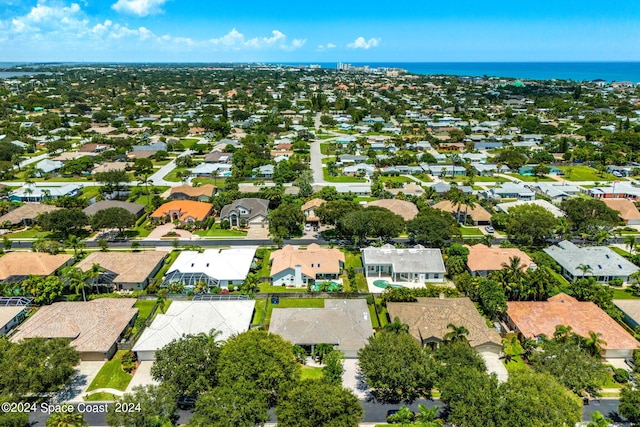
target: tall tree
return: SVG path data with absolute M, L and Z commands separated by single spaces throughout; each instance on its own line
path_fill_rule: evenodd
M 366 382 L 372 390 L 372 394 L 379 400 L 384 402 L 411 401 L 421 397 L 430 397 L 434 379 L 430 366 L 430 361 L 421 345 L 414 340 L 408 333 L 395 333 L 382 331 L 369 339 L 367 345 L 358 352 L 360 370 Z
M 177 406 L 176 401 L 177 397 L 174 391 L 169 387 L 163 384 L 159 386 L 155 385 L 133 387 L 132 393 L 128 393 L 116 400 L 116 404 L 109 406 L 107 413 L 106 420 L 109 426 L 118 427 L 165 427 L 174 425 L 176 418 Z M 117 411 L 117 408 L 123 408 L 132 409 L 129 411 Z
M 356 427 L 362 419 L 363 409 L 355 395 L 350 391 L 344 388 L 339 384 L 331 384 L 321 380 L 306 380 L 293 388 L 276 408 L 276 414 L 279 424 L 292 427 L 327 427 L 331 426 Z

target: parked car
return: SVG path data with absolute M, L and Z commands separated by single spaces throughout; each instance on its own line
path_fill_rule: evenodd
M 311 226 L 310 224 L 306 224 L 305 229 L 306 232 L 311 231 Z
M 184 410 L 189 410 L 194 408 L 196 404 L 196 399 L 192 397 L 186 396 L 182 396 L 178 399 L 177 404 L 178 408 Z
M 491 226 L 489 225 L 485 227 L 485 229 L 487 232 L 488 233 L 494 233 L 495 231 L 495 229 Z

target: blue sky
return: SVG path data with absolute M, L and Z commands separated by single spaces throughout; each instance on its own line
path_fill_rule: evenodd
M 165 62 L 442 62 L 541 61 L 640 61 L 640 7 L 637 1 L 543 0 L 523 4 L 502 0 L 437 2 L 430 0 L 414 1 L 400 0 L 392 2 L 329 0 L 324 1 L 282 0 L 273 2 L 248 0 L 236 2 L 225 0 L 0 0 L 0 62 L 36 61 Z

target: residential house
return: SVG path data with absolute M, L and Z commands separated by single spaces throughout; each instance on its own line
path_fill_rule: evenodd
M 230 226 L 234 227 L 258 225 L 264 226 L 267 220 L 269 201 L 264 199 L 252 198 L 243 198 L 237 200 L 230 204 L 223 207 L 220 213 L 220 220 L 229 222 Z
M 315 211 L 315 210 L 326 202 L 325 200 L 319 198 L 315 198 L 310 200 L 302 205 L 301 209 L 305 217 L 305 222 L 308 223 L 318 224 L 320 221 Z
M 100 164 L 96 166 L 91 170 L 91 174 L 95 175 L 95 174 L 112 171 L 125 171 L 133 164 L 125 162 L 115 161 L 117 162 L 105 162 Z
M 58 187 L 27 185 L 22 187 L 10 193 L 10 201 L 15 202 L 40 202 L 48 200 L 54 200 L 61 197 L 68 196 L 74 197 L 79 196 L 84 185 L 71 183 Z
M 503 198 L 511 199 L 528 200 L 526 201 L 535 200 L 535 193 L 531 190 L 523 185 L 510 182 L 506 182 L 495 188 L 493 188 L 483 192 L 486 198 L 497 199 L 505 199 Z
M 63 167 L 63 162 L 59 161 L 56 161 L 48 159 L 44 159 L 37 163 L 35 167 L 34 172 L 37 177 L 41 177 L 47 174 L 59 171 Z
M 57 274 L 62 268 L 73 264 L 75 258 L 71 255 L 63 254 L 52 255 L 42 252 L 19 252 L 9 252 L 0 258 L 0 283 L 15 283 L 26 279 L 30 276 L 41 276 L 43 277 Z
M 621 199 L 618 198 L 614 199 L 602 199 L 603 202 L 610 208 L 618 212 L 620 217 L 625 223 L 627 225 L 640 225 L 640 213 L 636 207 L 634 203 L 627 199 Z
M 213 163 L 232 164 L 233 153 L 213 151 L 204 156 L 204 163 Z
M 134 153 L 140 151 L 150 151 L 156 153 L 154 152 L 161 151 L 167 151 L 167 146 L 166 142 L 158 141 L 153 143 L 142 145 L 137 145 L 132 147 L 132 150 Z
M 472 206 L 458 205 L 454 206 L 452 202 L 448 200 L 444 200 L 431 206 L 433 208 L 442 210 L 450 213 L 455 217 L 459 215 L 459 220 L 464 222 L 467 217 L 470 217 L 474 225 L 489 225 L 491 222 L 491 213 L 487 211 L 484 207 L 477 203 Z
M 122 338 L 127 329 L 134 323 L 138 313 L 138 309 L 134 307 L 136 299 L 130 298 L 100 298 L 85 302 L 59 302 L 46 306 L 41 307 L 36 313 L 18 327 L 11 340 L 17 342 L 26 339 L 39 337 L 44 338 L 67 338 L 78 352 L 82 361 L 99 361 L 111 359 L 117 349 L 117 344 Z
M 478 276 L 487 277 L 490 272 L 503 269 L 505 265 L 507 266 L 511 265 L 513 259 L 517 258 L 521 261 L 517 264 L 525 270 L 537 268 L 534 261 L 524 252 L 517 248 L 505 248 L 498 246 L 489 247 L 483 244 L 478 244 L 471 246 L 467 246 L 469 253 L 467 259 L 467 267 L 473 276 Z
M 164 278 L 162 286 L 167 287 L 173 283 L 183 284 L 186 290 L 193 290 L 199 287 L 203 287 L 202 292 L 214 287 L 228 288 L 228 286 L 239 285 L 243 283 L 247 276 L 255 256 L 256 247 L 238 247 L 230 249 L 207 249 L 202 252 L 192 251 L 183 251 L 168 270 Z
M 342 170 L 342 173 L 347 176 L 364 176 L 362 175 L 371 176 L 374 174 L 376 169 L 374 165 L 363 163 L 358 164 L 349 166 L 345 166 Z
M 580 187 L 573 185 L 562 185 L 544 182 L 534 183 L 528 187 L 537 193 L 549 198 L 550 198 L 552 203 L 558 204 L 567 199 L 575 196 L 581 193 Z
M 624 282 L 629 282 L 629 276 L 638 271 L 639 268 L 606 246 L 588 247 L 578 247 L 574 243 L 565 240 L 543 250 L 550 256 L 560 265 L 562 269 L 561 273 L 567 280 L 572 281 L 578 278 L 593 277 L 598 283 L 608 283 L 615 279 L 620 279 Z
M 446 271 L 440 249 L 426 248 L 420 245 L 409 249 L 398 249 L 388 243 L 380 247 L 369 247 L 361 249 L 363 266 L 366 277 L 388 279 L 394 283 L 411 282 L 415 283 L 434 282 L 443 282 Z
M 506 381 L 508 374 L 500 358 L 502 354 L 502 339 L 496 330 L 487 326 L 485 319 L 479 314 L 473 302 L 468 298 L 417 298 L 417 302 L 390 302 L 386 304 L 390 319 L 399 318 L 402 323 L 408 325 L 410 335 L 423 346 L 437 347 L 447 336 L 452 331 L 449 325 L 466 328 L 469 332 L 466 336 L 470 346 L 484 359 L 490 373 L 495 373 L 500 381 Z
M 465 194 L 473 194 L 473 188 L 470 186 L 456 186 L 449 183 L 443 182 L 440 182 L 430 185 L 437 194 L 441 195 L 445 193 L 450 190 L 454 186 Z
M 0 297 L 0 336 L 4 335 L 8 335 L 10 331 L 24 321 L 30 309 L 28 305 L 32 302 L 32 298 L 18 297 Z
M 496 164 L 476 163 L 472 163 L 471 166 L 479 176 L 492 176 L 497 173 L 508 173 L 511 171 L 507 165 L 501 165 L 499 166 Z
M 624 299 L 626 300 L 613 300 L 613 302 L 616 306 L 616 307 L 622 311 L 624 317 L 623 320 L 631 329 L 636 330 L 636 328 L 640 327 L 640 300 Z
M 150 215 L 150 219 L 160 222 L 165 222 L 178 221 L 181 223 L 189 223 L 202 222 L 214 213 L 213 205 L 201 202 L 189 200 L 175 200 L 163 204 Z
M 573 332 L 588 339 L 590 332 L 596 332 L 602 340 L 602 356 L 613 359 L 632 357 L 633 351 L 640 346 L 640 343 L 621 326 L 593 302 L 581 302 L 563 292 L 550 298 L 546 301 L 511 301 L 507 303 L 508 307 L 506 318 L 508 326 L 525 338 L 540 340 L 543 336 L 552 337 L 557 326 L 570 326 Z
M 211 184 L 207 184 L 195 187 L 186 184 L 176 187 L 172 187 L 167 198 L 169 200 L 192 200 L 204 202 L 210 200 L 216 192 L 217 187 Z
M 254 178 L 258 178 L 271 179 L 273 178 L 275 166 L 271 164 L 267 164 L 259 167 L 252 170 Z
M 429 171 L 427 172 L 433 176 L 445 178 L 443 177 L 467 176 L 467 170 L 462 166 L 448 165 L 440 164 L 434 165 L 430 165 L 422 164 L 423 169 Z
M 271 317 L 269 328 L 269 332 L 280 336 L 291 343 L 304 347 L 307 351 L 312 352 L 318 344 L 330 344 L 343 353 L 346 358 L 352 359 L 357 358 L 358 351 L 366 345 L 369 339 L 373 334 L 373 329 L 369 312 L 366 301 L 362 299 L 338 300 L 326 299 L 324 303 L 324 308 L 274 308 Z
M 136 218 L 140 218 L 144 214 L 145 210 L 145 206 L 143 204 L 126 202 L 115 200 L 103 200 L 95 203 L 82 210 L 84 213 L 89 216 L 95 215 L 98 212 L 106 209 L 118 207 L 124 209 L 133 214 Z
M 337 249 L 332 249 L 322 248 L 315 243 L 310 245 L 304 250 L 288 245 L 282 249 L 272 252 L 269 259 L 271 266 L 270 275 L 273 286 L 282 286 L 305 287 L 311 286 L 318 281 L 328 281 L 338 279 L 344 267 L 345 258 L 344 253 Z
M 534 165 L 527 165 L 520 167 L 518 170 L 519 175 L 526 176 L 533 176 L 535 175 L 534 170 L 536 166 Z M 549 171 L 546 175 L 563 175 L 564 173 L 558 168 L 554 166 L 547 166 L 547 167 Z
M 173 341 L 178 340 L 187 335 L 209 334 L 212 330 L 218 333 L 215 340 L 223 341 L 248 330 L 254 313 L 255 300 L 223 300 L 205 301 L 201 300 L 185 301 L 173 301 L 166 313 L 158 313 L 154 320 L 144 331 L 132 349 L 140 361 L 155 361 L 155 352 Z
M 232 165 L 229 163 L 202 163 L 189 170 L 193 173 L 191 174 L 197 177 L 230 177 Z
M 401 192 L 406 196 L 412 196 L 419 197 L 424 194 L 424 188 L 415 182 L 403 183 L 402 188 L 387 189 L 395 198 Z
M 153 251 L 131 252 L 94 252 L 90 254 L 75 266 L 83 271 L 91 270 L 94 264 L 99 265 L 102 270 L 99 274 L 97 283 L 112 286 L 116 291 L 129 290 L 144 290 L 150 281 L 160 269 L 163 265 L 167 254 L 165 252 Z
M 357 155 L 348 154 L 344 154 L 339 156 L 340 163 L 362 163 L 367 161 L 368 157 L 367 156 Z
M 375 201 L 367 202 L 365 206 L 368 207 L 372 206 L 384 208 L 402 217 L 405 221 L 409 221 L 416 217 L 419 211 L 417 207 L 414 203 L 406 201 L 395 199 L 381 199 Z
M 640 200 L 640 188 L 633 186 L 631 182 L 617 182 L 612 185 L 604 187 L 596 187 L 587 189 L 587 192 L 591 197 L 599 199 L 618 198 L 622 198 L 632 200 Z
M 18 225 L 27 226 L 33 225 L 36 217 L 42 213 L 46 213 L 61 209 L 53 205 L 34 203 L 27 203 L 12 210 L 0 217 L 0 226 L 6 228 L 18 226 Z

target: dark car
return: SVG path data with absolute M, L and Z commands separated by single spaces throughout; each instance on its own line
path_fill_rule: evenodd
M 178 408 L 184 410 L 189 410 L 194 408 L 196 404 L 196 399 L 192 397 L 186 396 L 182 396 L 178 399 L 177 404 Z

